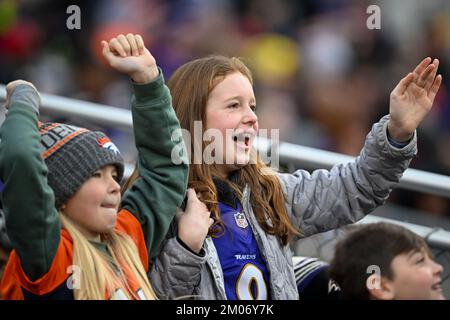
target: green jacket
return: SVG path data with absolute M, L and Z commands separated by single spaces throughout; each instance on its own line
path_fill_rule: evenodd
M 47 183 L 47 167 L 41 156 L 40 137 L 38 130 L 38 115 L 33 107 L 25 103 L 13 101 L 9 109 L 9 113 L 0 130 L 0 179 L 4 181 L 4 187 L 2 198 L 8 233 L 13 247 L 19 256 L 24 270 L 30 279 L 38 279 L 49 270 L 60 242 L 61 226 L 58 213 L 55 208 L 54 193 Z M 188 171 L 186 152 L 181 156 L 182 164 L 176 166 L 171 159 L 172 150 L 176 147 L 180 149 L 180 144 L 171 140 L 173 131 L 180 128 L 179 122 L 171 105 L 170 92 L 164 84 L 164 79 L 160 71 L 159 77 L 149 84 L 133 84 L 134 94 L 132 100 L 132 111 L 135 141 L 138 152 L 138 164 L 140 177 L 122 198 L 122 208 L 127 209 L 138 219 L 142 227 L 149 257 L 155 255 L 159 246 L 164 239 L 177 208 L 182 202 L 187 187 Z

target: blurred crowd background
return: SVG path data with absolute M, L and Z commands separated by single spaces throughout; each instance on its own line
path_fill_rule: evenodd
M 450 67 L 450 1 L 446 0 L 248 0 L 105 0 L 87 1 L 45 0 L 0 0 L 0 84 L 20 78 L 33 82 L 43 92 L 125 108 L 129 108 L 130 86 L 127 78 L 110 70 L 101 58 L 100 40 L 109 39 L 119 33 L 140 33 L 168 79 L 175 69 L 187 61 L 213 53 L 243 57 L 254 73 L 258 115 L 261 129 L 280 129 L 280 140 L 357 156 L 373 123 L 389 112 L 389 94 L 399 80 L 426 56 L 439 58 L 444 81 L 431 113 L 419 129 L 419 156 L 411 163 L 413 168 L 450 175 L 450 97 L 449 93 Z M 450 203 L 448 199 L 432 195 L 396 190 L 388 201 L 426 212 L 429 216 L 450 217 Z M 134 150 L 130 133 L 103 127 L 115 140 L 129 162 L 133 160 Z M 81 8 L 81 30 L 67 30 L 66 21 L 70 15 L 65 10 L 74 3 Z M 369 30 L 365 24 L 370 15 L 365 11 L 373 3 L 381 8 L 381 30 Z M 72 123 L 93 128 L 96 124 L 88 124 L 77 119 L 69 119 Z

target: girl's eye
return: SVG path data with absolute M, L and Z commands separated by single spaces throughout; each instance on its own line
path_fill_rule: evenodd
M 240 105 L 238 103 L 234 103 L 228 106 L 230 108 L 236 108 Z
M 101 173 L 100 172 L 96 172 L 93 174 L 93 178 L 94 177 L 100 178 L 101 177 Z
M 425 259 L 422 255 L 422 257 L 418 258 L 416 262 L 416 264 L 417 264 L 421 263 L 425 261 Z
M 113 179 L 117 182 L 119 182 L 119 178 L 117 174 L 113 174 L 115 175 L 112 175 Z
M 251 110 L 255 112 L 256 110 L 256 105 L 252 105 L 251 107 L 250 105 Z

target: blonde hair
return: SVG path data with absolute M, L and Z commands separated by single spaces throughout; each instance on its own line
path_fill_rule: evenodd
M 139 256 L 138 250 L 135 244 L 128 235 L 115 231 L 101 235 L 102 239 L 111 254 L 111 258 L 94 247 L 69 218 L 60 212 L 60 218 L 63 226 L 68 232 L 72 238 L 73 242 L 73 265 L 78 266 L 81 273 L 79 287 L 74 289 L 74 298 L 77 300 L 103 300 L 108 296 L 114 298 L 114 288 L 120 288 L 128 299 L 141 299 L 130 288 L 126 276 L 127 271 L 135 276 L 136 280 L 146 299 L 152 300 L 157 299 L 148 279 L 146 272 Z M 119 270 L 119 274 L 113 270 L 112 264 L 116 265 Z

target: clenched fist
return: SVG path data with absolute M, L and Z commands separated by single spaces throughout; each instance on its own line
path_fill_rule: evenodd
M 7 95 L 6 97 L 5 108 L 9 109 L 11 102 L 11 98 L 16 88 L 21 85 L 25 85 L 29 86 L 32 91 L 36 91 L 35 92 L 38 97 L 39 102 L 40 100 L 40 96 L 38 91 L 35 86 L 31 83 L 24 80 L 14 80 L 16 81 L 9 82 L 6 87 L 6 91 Z M 37 109 L 40 106 L 36 106 Z
M 127 36 L 121 34 L 113 38 L 109 42 L 103 41 L 101 42 L 103 55 L 113 69 L 126 74 L 130 76 L 134 82 L 143 84 L 150 82 L 158 76 L 158 69 L 154 58 L 145 46 L 143 39 L 140 35 L 127 34 Z
M 199 253 L 203 245 L 205 239 L 210 227 L 214 221 L 210 216 L 210 213 L 205 204 L 199 200 L 194 190 L 189 188 L 187 193 L 188 199 L 185 212 L 181 212 L 177 215 L 178 223 L 178 237 L 192 250 Z

